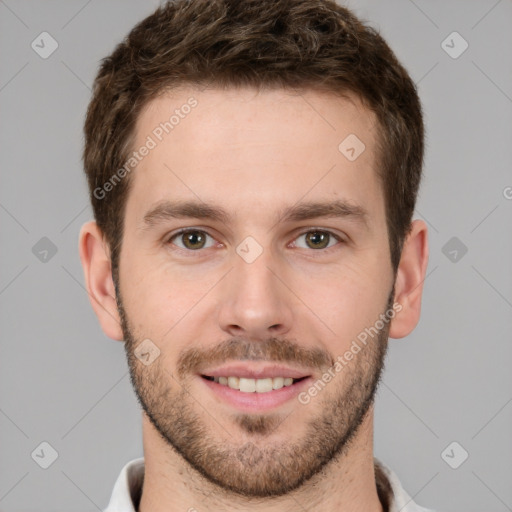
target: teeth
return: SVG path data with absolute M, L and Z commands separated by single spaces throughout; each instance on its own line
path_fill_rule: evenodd
M 276 390 L 282 388 L 284 385 L 284 378 L 280 377 L 279 377 L 272 379 L 273 381 L 273 389 Z
M 254 379 L 244 378 L 240 378 L 239 381 L 239 390 L 242 392 L 255 392 L 256 390 L 256 380 Z
M 239 378 L 237 377 L 228 377 L 228 381 L 227 384 L 230 388 L 235 389 L 240 389 L 239 382 Z
M 284 386 L 292 386 L 294 378 L 285 378 L 281 377 L 257 379 L 245 378 L 232 376 L 228 377 L 220 376 L 222 377 L 215 377 L 214 381 L 218 383 L 243 392 L 252 393 L 250 392 L 265 393 L 274 390 L 280 389 Z
M 261 379 L 255 380 L 255 391 L 259 393 L 263 393 L 267 392 L 272 391 L 273 387 L 273 379 L 271 378 L 264 378 L 266 379 Z

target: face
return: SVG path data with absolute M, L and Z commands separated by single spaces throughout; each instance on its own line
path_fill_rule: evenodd
M 390 261 L 383 193 L 376 174 L 376 120 L 359 102 L 312 91 L 299 95 L 280 90 L 273 91 L 180 89 L 152 101 L 138 119 L 135 147 L 140 148 L 150 137 L 157 143 L 134 169 L 126 208 L 117 297 L 132 382 L 140 402 L 155 431 L 191 466 L 217 486 L 247 496 L 278 496 L 296 488 L 346 452 L 369 411 L 382 370 L 390 322 L 381 319 L 392 308 L 394 277 Z M 188 111 L 168 133 L 155 130 L 177 109 Z M 181 109 L 192 96 L 197 103 L 193 109 Z

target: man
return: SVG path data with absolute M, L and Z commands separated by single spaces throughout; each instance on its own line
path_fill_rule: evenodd
M 144 458 L 131 461 L 121 470 L 107 512 L 219 511 L 426 511 L 412 501 L 391 469 L 373 457 L 373 406 L 389 339 L 405 337 L 419 320 L 422 288 L 428 260 L 427 229 L 424 221 L 412 219 L 423 162 L 423 125 L 420 103 L 413 82 L 380 36 L 335 2 L 319 0 L 179 0 L 163 5 L 141 22 L 100 66 L 85 124 L 84 163 L 96 222 L 85 223 L 80 234 L 80 255 L 92 304 L 105 334 L 124 341 L 132 383 L 143 410 Z

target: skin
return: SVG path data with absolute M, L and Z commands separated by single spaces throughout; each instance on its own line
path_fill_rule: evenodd
M 143 409 L 143 439 L 146 471 L 140 511 L 188 510 L 265 511 L 383 511 L 376 489 L 373 462 L 373 399 L 389 338 L 403 338 L 414 329 L 420 317 L 421 297 L 428 259 L 427 227 L 423 221 L 414 219 L 395 277 L 390 260 L 383 191 L 375 173 L 377 120 L 356 98 L 347 99 L 311 90 L 296 94 L 283 90 L 257 92 L 251 89 L 203 90 L 179 88 L 150 102 L 137 121 L 135 147 L 141 146 L 154 128 L 193 95 L 199 105 L 137 165 L 127 201 L 117 297 L 112 277 L 108 247 L 94 221 L 82 226 L 79 245 L 88 293 L 105 335 L 125 342 L 132 380 Z M 252 351 L 254 367 L 277 359 L 310 375 L 313 381 L 321 378 L 327 362 L 347 352 L 357 335 L 372 325 L 393 301 L 401 306 L 400 312 L 306 406 L 294 398 L 268 412 L 243 413 L 214 394 L 185 356 L 193 353 L 200 364 L 216 361 L 217 349 L 225 346 L 230 360 L 239 361 L 243 348 Z M 163 199 L 198 200 L 219 205 L 233 215 L 231 222 L 189 218 L 168 220 L 144 229 L 144 213 Z M 367 226 L 353 218 L 321 218 L 299 221 L 279 221 L 279 211 L 300 201 L 326 201 L 342 199 L 367 210 Z M 337 147 L 350 134 L 355 134 L 367 147 L 355 161 L 349 161 Z M 159 357 L 147 367 L 134 356 L 135 347 L 147 338 L 161 351 Z M 264 252 L 249 264 L 235 250 L 247 236 L 252 236 Z M 204 247 L 195 240 L 189 249 L 183 237 L 170 238 L 179 228 L 193 228 L 203 233 Z M 327 248 L 306 233 L 331 232 Z

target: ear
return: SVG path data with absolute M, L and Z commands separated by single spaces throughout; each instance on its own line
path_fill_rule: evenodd
M 421 300 L 429 253 L 427 235 L 427 226 L 423 220 L 413 220 L 410 231 L 405 240 L 395 282 L 395 303 L 400 304 L 402 308 L 393 319 L 390 326 L 389 337 L 394 338 L 403 338 L 412 332 L 419 320 L 421 309 Z
M 84 272 L 86 287 L 93 309 L 97 316 L 102 329 L 108 337 L 120 341 L 124 339 L 115 297 L 115 289 L 112 274 L 110 257 L 107 244 L 103 239 L 103 235 L 96 223 L 92 221 L 82 225 L 79 237 L 79 253 Z

